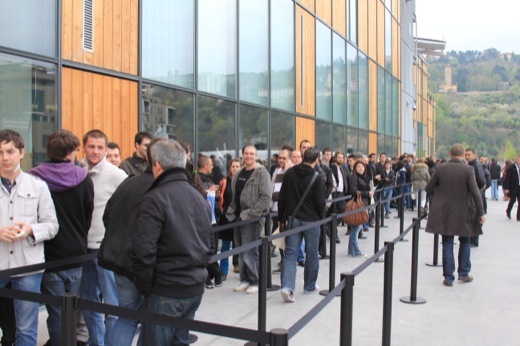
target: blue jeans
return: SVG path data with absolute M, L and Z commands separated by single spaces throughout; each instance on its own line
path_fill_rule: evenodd
M 455 265 L 453 249 L 454 236 L 442 235 L 443 255 L 443 275 L 448 282 L 453 282 L 455 279 L 454 273 L 455 269 Z M 471 249 L 470 244 L 470 237 L 459 237 L 458 269 L 457 270 L 458 274 L 458 278 L 464 277 L 468 275 L 471 269 L 470 254 Z
M 413 207 L 413 203 L 412 199 L 411 194 L 407 194 L 405 197 L 404 201 L 404 205 L 405 209 L 409 209 Z M 411 191 L 411 185 L 405 185 L 403 188 L 403 192 L 406 193 L 412 192 Z
M 193 320 L 196 312 L 202 300 L 202 295 L 188 298 L 175 298 L 160 296 L 153 294 L 149 298 L 148 311 L 154 313 L 167 316 L 176 317 Z M 189 346 L 189 330 L 185 329 L 177 329 L 172 326 L 146 324 L 145 329 L 146 345 L 178 345 Z
M 137 289 L 133 281 L 123 275 L 115 274 L 115 280 L 117 287 L 117 291 L 119 306 L 125 308 L 137 310 L 141 308 L 143 301 L 143 297 Z M 105 338 L 107 346 L 131 346 L 137 329 L 138 321 L 125 318 L 118 318 L 114 324 L 112 331 L 112 333 L 107 333 Z
M 259 247 L 254 248 L 240 253 L 239 257 L 240 279 L 241 282 L 247 282 L 251 285 L 258 285 L 259 279 Z M 235 245 L 237 247 L 258 240 L 263 230 L 264 226 L 264 222 L 256 222 L 244 225 L 237 228 L 234 233 Z
M 47 272 L 43 274 L 42 284 L 41 289 L 43 293 L 56 296 L 60 296 L 66 293 L 74 293 L 79 295 L 82 273 L 82 267 L 77 268 L 73 268 L 55 272 Z M 47 324 L 50 339 L 53 346 L 57 346 L 61 345 L 61 307 L 56 305 L 45 305 L 48 313 Z
M 386 215 L 390 213 L 390 198 L 391 198 L 393 193 L 393 189 L 389 188 L 387 189 L 385 189 L 382 194 L 381 199 L 383 201 L 388 199 L 388 201 L 384 203 L 385 211 Z
M 305 239 L 303 239 L 302 243 L 299 250 L 297 258 L 297 262 L 304 261 L 305 261 Z
M 113 272 L 98 266 L 97 259 L 88 262 L 83 265 L 83 272 L 80 293 L 82 299 L 98 302 L 103 302 L 111 305 L 118 306 L 118 302 L 117 289 Z M 103 314 L 91 311 L 83 310 L 83 314 L 89 333 L 88 345 L 104 345 L 105 339 L 105 335 L 111 335 L 117 316 L 106 315 L 106 323 L 104 323 L 104 318 Z M 89 250 L 89 253 L 93 251 Z
M 306 258 L 304 270 L 304 291 L 311 292 L 315 289 L 319 268 L 319 264 L 318 249 L 320 233 L 320 227 L 316 226 L 285 238 L 285 254 L 282 260 L 281 283 L 282 289 L 290 289 L 293 293 L 295 289 L 296 269 L 296 263 L 299 251 L 303 240 L 305 240 L 305 252 Z M 291 228 L 296 228 L 313 222 L 307 222 L 294 218 Z
M 219 264 L 222 272 L 222 274 L 227 275 L 229 270 L 229 261 L 228 257 L 221 259 Z M 222 240 L 221 251 L 221 253 L 223 253 L 230 250 L 231 246 L 231 241 L 229 240 Z
M 32 302 L 15 299 L 14 301 L 14 305 L 16 324 L 16 346 L 32 346 L 37 345 L 38 324 L 39 308 L 39 303 Z M 0 278 L 0 287 L 5 287 L 10 281 L 12 285 L 12 289 L 36 293 L 40 293 L 40 290 L 43 273 L 39 273 L 20 277 Z
M 499 196 L 498 181 L 500 180 L 496 179 L 492 179 L 494 180 L 491 180 L 491 192 L 492 200 L 498 200 Z
M 349 236 L 348 253 L 349 255 L 353 256 L 357 256 L 362 254 L 362 253 L 359 248 L 358 239 L 359 232 L 360 232 L 363 226 L 362 225 L 358 225 L 356 226 L 352 226 L 351 231 Z

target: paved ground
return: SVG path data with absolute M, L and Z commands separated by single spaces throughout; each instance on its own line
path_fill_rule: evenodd
M 520 278 L 518 274 L 520 251 L 520 222 L 506 219 L 505 213 L 506 201 L 488 201 L 488 221 L 485 225 L 480 247 L 472 249 L 471 259 L 474 282 L 466 284 L 455 283 L 453 287 L 443 287 L 442 282 L 442 268 L 424 265 L 432 262 L 433 236 L 420 231 L 418 283 L 417 295 L 427 300 L 425 304 L 413 305 L 400 302 L 399 298 L 410 296 L 410 283 L 411 241 L 398 243 L 395 249 L 392 326 L 392 345 L 520 345 L 520 332 L 517 325 L 520 318 L 520 296 L 518 292 Z M 354 345 L 380 345 L 382 332 L 383 264 L 375 263 L 356 278 L 354 296 Z M 223 287 L 207 290 L 196 318 L 200 320 L 254 329 L 257 322 L 257 296 L 233 292 L 232 288 L 238 283 L 238 274 L 230 274 Z M 297 274 L 297 301 L 293 304 L 283 303 L 279 291 L 268 292 L 268 330 L 278 327 L 288 328 L 323 298 L 319 295 L 302 295 L 303 269 L 299 267 Z M 306 327 L 290 340 L 290 345 L 339 345 L 340 298 L 336 298 Z M 365 260 L 346 256 L 348 239 L 345 235 L 345 228 L 341 227 L 339 231 L 341 242 L 338 248 L 337 265 L 338 281 L 340 272 L 350 271 Z M 243 345 L 245 341 L 235 340 L 197 333 L 199 340 L 195 345 Z M 392 217 L 388 223 L 391 227 L 381 230 L 381 244 L 398 236 L 398 220 Z M 321 260 L 318 283 L 323 289 L 328 286 L 328 260 Z M 45 323 L 46 314 L 44 310 L 40 314 L 39 346 L 43 344 L 47 338 Z M 373 251 L 374 232 L 372 228 L 366 240 L 361 240 L 361 249 L 369 253 Z M 415 213 L 407 212 L 405 226 L 408 226 Z M 273 283 L 279 283 L 279 277 L 273 274 Z M 273 258 L 273 266 L 280 259 Z

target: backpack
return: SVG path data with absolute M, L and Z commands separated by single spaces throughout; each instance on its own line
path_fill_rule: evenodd
M 398 186 L 402 185 L 406 183 L 406 177 L 407 175 L 406 168 L 402 167 L 401 170 L 399 170 L 395 176 L 395 185 L 399 185 Z

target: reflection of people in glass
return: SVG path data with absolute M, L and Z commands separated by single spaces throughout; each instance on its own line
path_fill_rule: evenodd
M 109 142 L 107 145 L 107 152 L 106 157 L 107 161 L 108 161 L 117 167 L 121 164 L 121 159 L 120 148 L 118 144 L 114 142 Z

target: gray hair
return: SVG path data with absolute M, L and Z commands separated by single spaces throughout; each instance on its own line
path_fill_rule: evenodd
M 152 164 L 157 163 L 161 166 L 163 170 L 167 170 L 175 167 L 185 168 L 186 164 L 186 151 L 177 141 L 170 139 L 167 140 L 159 141 L 152 146 L 151 151 Z

